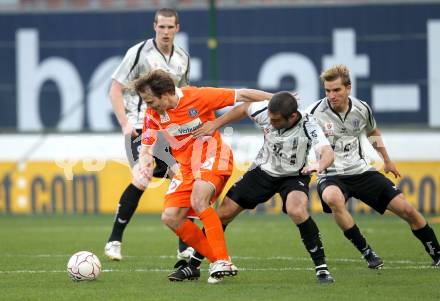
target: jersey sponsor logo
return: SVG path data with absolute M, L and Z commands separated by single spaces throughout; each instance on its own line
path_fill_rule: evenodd
M 188 112 L 189 116 L 193 118 L 197 116 L 198 114 L 198 110 L 196 108 L 192 108 L 188 110 Z
M 161 123 L 165 123 L 170 121 L 170 119 L 169 115 L 165 112 L 166 113 L 160 114 L 160 121 Z
M 167 128 L 167 132 L 172 136 L 177 136 L 190 134 L 199 128 L 202 124 L 200 118 L 196 118 L 196 119 L 181 125 L 177 125 L 171 126 Z

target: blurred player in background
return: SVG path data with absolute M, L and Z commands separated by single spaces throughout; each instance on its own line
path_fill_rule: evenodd
M 409 224 L 413 234 L 419 239 L 432 259 L 434 266 L 440 266 L 440 247 L 434 232 L 425 219 L 406 199 L 400 190 L 387 178 L 368 163 L 364 157 L 360 141 L 362 133 L 366 133 L 375 149 L 383 157 L 385 174 L 390 172 L 397 178 L 400 174 L 391 160 L 385 147 L 370 108 L 365 102 L 350 96 L 351 88 L 351 82 L 348 68 L 343 65 L 337 65 L 323 72 L 320 77 L 325 89 L 326 97 L 311 105 L 307 110 L 317 119 L 333 147 L 335 154 L 335 161 L 326 171 L 318 175 L 318 191 L 324 212 L 333 214 L 336 222 L 346 236 L 362 254 L 370 269 L 376 269 L 383 266 L 383 261 L 373 250 L 361 233 L 345 205 L 350 197 L 354 197 L 362 201 L 381 214 L 388 209 L 404 220 Z
M 137 162 L 141 139 L 141 135 L 144 114 L 146 107 L 138 95 L 129 92 L 127 88 L 128 83 L 142 75 L 147 74 L 152 70 L 160 68 L 169 73 L 176 86 L 180 87 L 189 85 L 190 57 L 182 48 L 174 44 L 174 38 L 179 29 L 179 19 L 177 13 L 174 9 L 162 8 L 155 13 L 154 28 L 156 34 L 154 39 L 149 39 L 135 45 L 128 50 L 124 58 L 112 76 L 113 80 L 110 90 L 110 97 L 114 112 L 126 138 L 126 148 L 133 175 L 132 181 L 121 195 L 112 231 L 105 248 L 105 255 L 112 260 L 122 260 L 121 244 L 124 231 L 135 211 L 146 187 L 138 179 L 139 170 Z M 168 152 L 163 151 L 167 146 L 163 136 L 157 146 L 155 160 L 156 165 L 153 176 L 159 178 L 167 177 L 168 165 L 175 163 L 172 157 Z M 186 258 L 194 251 L 183 243 L 179 242 L 178 258 Z
M 214 121 L 206 123 L 202 128 L 195 132 L 195 136 L 210 134 L 216 129 L 226 124 L 249 116 L 264 133 L 264 144 L 251 168 L 229 190 L 217 211 L 224 229 L 239 213 L 246 209 L 253 209 L 259 204 L 268 201 L 275 193 L 279 193 L 283 202 L 283 212 L 287 214 L 298 227 L 302 240 L 314 263 L 318 283 L 330 283 L 334 282 L 326 264 L 325 254 L 318 227 L 309 214 L 307 208 L 310 177 L 311 172 L 321 172 L 333 163 L 333 152 L 329 143 L 314 117 L 305 115 L 297 110 L 298 106 L 296 96 L 289 92 L 279 92 L 272 97 L 270 101 L 254 103 L 246 103 L 234 108 Z M 187 264 L 184 264 L 173 273 L 173 277 L 183 280 L 188 279 L 188 275 L 198 275 L 202 257 L 196 252 Z M 319 157 L 319 162 L 306 166 L 308 153 L 312 146 Z M 207 282 L 216 283 L 216 279 L 209 278 Z
M 261 91 L 249 89 L 198 88 L 192 87 L 177 88 L 169 75 L 161 70 L 156 70 L 137 80 L 135 84 L 135 90 L 147 104 L 148 108 L 145 114 L 144 127 L 139 161 L 141 174 L 147 182 L 151 179 L 153 164 L 153 146 L 156 141 L 157 131 L 163 132 L 170 145 L 173 154 L 178 164 L 173 166 L 174 176 L 165 195 L 164 209 L 162 215 L 163 222 L 186 243 L 209 259 L 211 263 L 209 270 L 211 277 L 218 278 L 225 276 L 233 276 L 237 274 L 237 269 L 230 260 L 227 249 L 221 222 L 211 205 L 221 193 L 232 172 L 233 164 L 232 152 L 229 146 L 223 142 L 219 132 L 215 131 L 212 136 L 201 137 L 197 140 L 192 136 L 193 132 L 205 122 L 215 119 L 215 111 L 224 107 L 234 105 L 235 101 L 260 101 L 270 98 L 272 94 Z M 205 233 L 194 223 L 186 218 L 190 215 L 199 217 L 204 227 Z

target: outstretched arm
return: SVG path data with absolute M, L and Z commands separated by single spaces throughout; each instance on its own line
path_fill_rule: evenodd
M 254 102 L 266 100 L 270 100 L 274 94 L 263 91 L 254 89 L 236 89 L 236 101 L 247 102 Z
M 215 130 L 226 124 L 245 118 L 247 115 L 247 111 L 250 103 L 243 103 L 243 104 L 236 106 L 224 114 L 212 121 L 208 121 L 204 123 L 201 127 L 194 132 L 193 135 L 196 139 L 204 136 L 208 136 L 213 134 Z
M 370 142 L 375 150 L 381 155 L 384 162 L 384 169 L 385 173 L 387 173 L 391 172 L 396 178 L 401 176 L 395 165 L 391 160 L 389 156 L 383 141 L 380 130 L 377 128 L 371 132 L 367 134 L 368 137 Z

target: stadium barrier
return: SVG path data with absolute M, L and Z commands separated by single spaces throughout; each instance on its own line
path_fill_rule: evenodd
M 55 161 L 31 161 L 21 164 L 15 168 L 15 162 L 7 161 L 0 162 L 0 214 L 91 214 L 110 213 L 114 212 L 121 193 L 131 178 L 131 174 L 127 165 L 122 163 L 108 160 L 100 162 L 78 161 L 68 173 Z M 394 183 L 403 191 L 410 202 L 422 212 L 436 214 L 440 213 L 440 161 L 413 162 L 409 161 L 398 161 L 397 166 L 403 177 Z M 168 180 L 155 180 L 143 196 L 138 209 L 138 213 L 159 213 L 162 209 L 163 198 L 168 186 Z M 282 205 L 281 201 L 278 195 L 258 207 L 252 213 L 280 214 Z M 311 181 L 311 195 L 310 209 L 313 214 L 322 212 L 316 189 L 316 178 Z M 361 202 L 354 200 L 348 204 L 350 211 L 357 213 L 372 213 L 371 209 Z M 244 163 L 237 166 L 223 193 L 222 197 L 227 190 L 243 173 L 249 164 Z

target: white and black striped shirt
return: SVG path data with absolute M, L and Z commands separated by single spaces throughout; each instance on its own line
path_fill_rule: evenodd
M 299 120 L 291 128 L 278 130 L 272 127 L 270 123 L 267 109 L 268 101 L 252 103 L 249 107 L 248 112 L 249 117 L 261 128 L 264 133 L 264 143 L 254 163 L 267 173 L 272 176 L 278 177 L 299 175 L 302 168 L 306 165 L 307 155 L 312 146 L 317 152 L 320 147 L 329 144 L 324 134 L 313 116 L 306 115 L 299 112 Z

